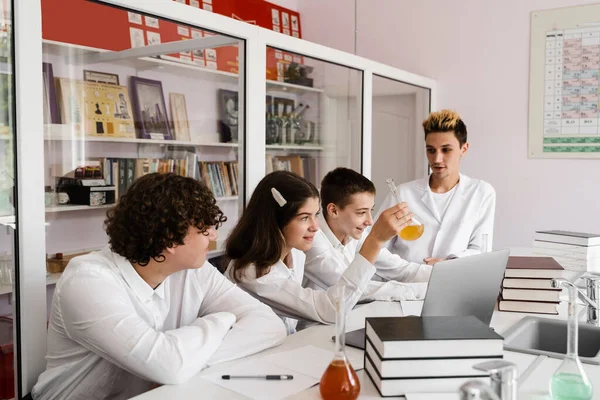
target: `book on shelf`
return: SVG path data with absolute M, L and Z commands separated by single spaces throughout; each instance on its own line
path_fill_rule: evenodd
M 392 396 L 402 396 L 408 393 L 417 393 L 421 392 L 434 393 L 458 393 L 460 386 L 468 381 L 475 379 L 480 380 L 489 385 L 490 382 L 489 375 L 482 372 L 480 375 L 472 376 L 445 378 L 446 377 L 418 378 L 383 378 L 377 374 L 376 370 L 367 354 L 365 357 L 365 370 L 381 396 L 385 397 Z
M 561 289 L 514 289 L 504 288 L 502 291 L 502 300 L 519 300 L 530 301 L 553 302 L 560 302 Z
M 410 316 L 406 317 L 392 317 L 366 318 L 366 336 L 382 358 L 395 358 L 399 359 L 416 358 L 420 359 L 429 358 L 470 357 L 498 356 L 503 354 L 503 338 L 474 316 L 442 316 L 420 317 Z
M 507 265 L 505 272 L 505 278 L 546 278 L 550 279 L 557 278 L 568 278 L 570 274 L 557 262 L 551 257 L 527 256 L 510 256 Z
M 267 153 L 265 162 L 267 174 L 272 172 L 281 170 L 295 173 L 311 182 L 317 186 L 319 186 L 317 181 L 318 171 L 318 165 L 317 160 L 313 157 L 298 155 L 276 156 Z
M 484 362 L 502 359 L 502 355 L 491 357 L 444 358 L 434 359 L 383 359 L 379 353 L 374 348 L 369 339 L 367 339 L 365 350 L 378 376 L 384 378 L 419 378 L 440 377 L 473 376 L 481 376 L 483 372 L 473 369 L 473 365 Z
M 548 314 L 557 315 L 559 302 L 544 302 L 526 301 L 504 300 L 500 300 L 498 304 L 499 311 L 530 313 Z
M 219 162 L 199 162 L 200 178 L 209 189 L 214 193 L 215 197 L 236 196 L 238 195 L 238 161 L 229 161 L 225 162 L 221 161 Z
M 535 234 L 534 239 L 538 241 L 545 241 L 555 243 L 589 246 L 600 246 L 600 234 L 578 232 L 557 230 L 549 230 L 547 231 L 536 231 Z

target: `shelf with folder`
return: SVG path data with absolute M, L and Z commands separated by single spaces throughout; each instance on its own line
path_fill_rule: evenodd
M 185 62 L 174 57 L 165 56 L 159 57 L 145 57 L 133 58 L 131 57 L 118 60 L 112 60 L 111 62 L 134 68 L 139 71 L 146 70 L 158 70 L 185 76 L 190 76 L 196 78 L 205 78 L 211 81 L 216 81 L 230 83 L 236 83 L 239 77 L 238 74 L 209 68 Z M 80 57 L 98 53 L 107 53 L 107 50 L 48 40 L 43 40 L 43 48 L 45 53 L 54 55 L 63 56 L 67 54 L 71 57 Z M 290 93 L 304 93 L 308 92 L 323 93 L 323 89 L 276 81 L 267 80 L 267 91 L 282 91 Z
M 145 139 L 141 138 L 131 138 L 109 137 L 111 138 L 88 136 L 70 136 L 59 134 L 48 133 L 44 136 L 46 141 L 78 141 L 91 142 L 114 143 L 148 144 L 157 145 L 183 146 L 206 147 L 228 147 L 235 148 L 239 147 L 239 143 L 204 142 L 206 143 L 175 140 Z M 65 127 L 68 125 L 59 125 Z M 57 126 L 56 124 L 52 126 Z
M 277 150 L 286 151 L 290 150 L 297 151 L 323 151 L 324 147 L 323 146 L 315 145 L 295 145 L 291 144 L 293 145 L 267 145 L 265 146 L 267 150 Z

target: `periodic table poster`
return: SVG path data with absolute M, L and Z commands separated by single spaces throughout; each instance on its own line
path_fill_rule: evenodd
M 593 5 L 541 11 L 532 13 L 530 76 L 529 139 L 529 157 L 534 158 L 600 158 L 600 5 Z

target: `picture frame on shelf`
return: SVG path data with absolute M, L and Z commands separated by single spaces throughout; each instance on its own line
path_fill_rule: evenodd
M 42 63 L 43 85 L 43 116 L 44 124 L 61 124 L 60 116 L 56 93 L 56 87 L 54 77 L 52 63 Z
M 162 85 L 160 81 L 131 76 L 131 86 L 130 86 L 134 108 L 135 124 L 139 137 L 149 139 L 172 140 L 173 138 L 168 119 Z
M 119 85 L 119 75 L 117 74 L 102 72 L 99 71 L 83 70 L 84 81 L 100 83 Z
M 62 122 L 71 126 L 71 131 L 76 134 L 97 137 L 110 137 L 135 138 L 135 127 L 127 87 L 109 84 L 90 82 L 66 78 L 57 78 L 57 92 L 58 90 Z
M 238 92 L 224 89 L 218 89 L 219 103 L 219 117 L 218 126 L 220 141 L 223 142 L 238 142 L 239 122 L 239 105 Z
M 184 94 L 178 93 L 169 93 L 170 106 L 171 110 L 171 117 L 173 124 L 174 135 L 176 140 L 185 141 L 191 141 L 189 123 L 185 98 Z

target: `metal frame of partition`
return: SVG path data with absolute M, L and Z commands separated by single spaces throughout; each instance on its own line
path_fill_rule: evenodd
M 17 217 L 18 231 L 19 276 L 17 301 L 20 309 L 16 344 L 20 353 L 18 358 L 19 396 L 28 393 L 45 367 L 46 341 L 46 310 L 44 181 L 44 145 L 42 99 L 42 76 L 40 68 L 42 61 L 41 0 L 15 0 L 14 24 L 15 40 L 17 138 L 18 196 L 19 200 Z M 244 142 L 239 155 L 239 163 L 244 163 L 243 194 L 246 200 L 265 173 L 265 95 L 266 48 L 272 47 L 358 70 L 363 73 L 362 101 L 362 174 L 371 177 L 371 156 L 373 75 L 378 76 L 430 89 L 431 109 L 435 109 L 435 81 L 361 57 L 292 37 L 169 0 L 154 1 L 140 0 L 96 0 L 102 3 L 195 26 L 241 40 L 239 60 L 244 72 L 240 77 L 240 104 L 245 134 L 240 137 Z M 170 43 L 139 49 L 127 50 L 123 53 L 137 51 L 167 53 L 177 46 L 202 47 L 202 42 L 196 43 L 191 40 L 186 43 Z M 96 57 L 119 58 L 119 53 L 106 53 Z M 207 46 L 215 45 L 207 42 Z

